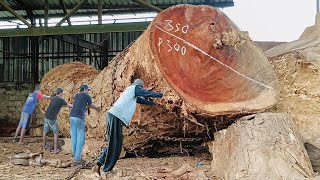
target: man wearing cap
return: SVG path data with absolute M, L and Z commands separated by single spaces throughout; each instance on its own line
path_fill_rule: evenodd
M 164 95 L 162 93 L 154 92 L 143 89 L 144 87 L 144 83 L 141 79 L 136 79 L 133 84 L 128 87 L 120 96 L 114 104 L 110 109 L 107 114 L 107 121 L 108 141 L 108 145 L 103 152 L 98 160 L 98 163 L 93 168 L 94 173 L 98 176 L 100 176 L 100 167 L 103 166 L 103 172 L 107 172 L 112 170 L 118 159 L 121 152 L 122 146 L 122 125 L 128 126 L 135 111 L 136 107 L 136 103 L 150 105 L 155 105 L 155 103 L 147 100 L 141 97 L 153 97 L 160 98 Z
M 52 97 L 49 105 L 45 114 L 44 120 L 43 137 L 43 147 L 45 147 L 46 140 L 46 136 L 50 129 L 53 131 L 54 137 L 54 151 L 52 151 L 56 154 L 61 151 L 57 147 L 58 135 L 59 131 L 58 126 L 57 116 L 62 106 L 67 106 L 70 108 L 72 108 L 72 104 L 68 104 L 63 98 L 62 100 L 63 90 L 62 88 L 57 88 L 56 93 L 55 91 L 55 96 Z
M 15 136 L 14 139 L 15 143 L 17 140 L 17 138 L 20 131 L 21 129 L 19 144 L 23 144 L 24 137 L 25 133 L 29 118 L 30 118 L 31 114 L 33 114 L 34 111 L 37 104 L 39 100 L 44 98 L 49 100 L 50 96 L 42 95 L 39 86 L 36 86 L 34 92 L 29 94 L 22 111 L 21 114 L 20 121 L 16 130 Z
M 85 143 L 85 114 L 87 110 L 87 106 L 88 107 L 92 108 L 99 112 L 101 111 L 101 108 L 96 106 L 92 104 L 92 100 L 89 94 L 88 94 L 91 89 L 87 84 L 83 84 L 80 89 L 80 93 L 76 94 L 74 98 L 74 101 L 72 109 L 70 115 L 70 131 L 72 147 L 72 151 L 74 159 L 74 163 L 77 165 L 81 165 L 81 158 L 83 147 Z

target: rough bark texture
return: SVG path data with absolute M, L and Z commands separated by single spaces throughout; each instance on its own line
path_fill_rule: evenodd
M 296 132 L 291 117 L 285 114 L 264 113 L 262 114 L 258 114 L 249 120 L 244 117 L 243 120 L 239 119 L 235 124 L 233 124 L 226 129 L 219 131 L 215 133 L 215 140 L 212 144 L 211 151 L 213 156 L 212 167 L 218 178 L 229 179 L 303 179 L 312 176 L 314 173 L 312 169 L 311 163 L 300 136 Z
M 102 105 L 103 111 L 99 113 L 93 112 L 87 117 L 87 138 L 102 138 L 105 133 L 105 120 L 106 112 L 128 85 L 136 78 L 142 79 L 149 90 L 165 92 L 164 98 L 154 100 L 158 105 L 153 107 L 142 105 L 137 107 L 136 113 L 129 128 L 124 128 L 124 146 L 126 150 L 141 150 L 153 145 L 153 141 L 161 136 L 180 137 L 205 137 L 212 132 L 230 125 L 233 121 L 232 117 L 242 114 L 262 111 L 275 104 L 277 93 L 276 89 L 277 81 L 273 70 L 263 52 L 252 43 L 248 36 L 244 34 L 220 11 L 209 6 L 179 5 L 165 10 L 158 15 L 148 28 L 134 43 L 113 59 L 110 65 L 93 78 L 88 78 L 77 82 L 76 86 L 69 85 L 73 76 L 64 76 L 65 79 L 55 80 L 55 73 L 49 72 L 41 82 L 45 92 L 51 91 L 56 87 L 61 86 L 68 91 L 67 97 L 71 97 L 79 88 L 81 82 L 89 83 L 92 88 L 92 94 L 95 104 Z M 68 134 L 68 119 L 67 111 L 64 111 L 60 117 L 60 125 L 63 133 Z M 74 70 L 63 66 L 56 67 L 53 71 L 74 71 L 80 74 L 82 70 Z

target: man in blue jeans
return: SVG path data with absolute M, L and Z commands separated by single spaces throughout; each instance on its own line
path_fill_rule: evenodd
M 128 126 L 135 111 L 136 107 L 136 103 L 144 104 L 149 105 L 155 105 L 155 103 L 147 100 L 141 97 L 153 97 L 160 98 L 164 95 L 161 93 L 154 92 L 143 89 L 144 87 L 144 83 L 141 79 L 136 79 L 133 84 L 128 87 L 120 96 L 115 103 L 110 109 L 107 114 L 107 119 L 108 141 L 108 145 L 105 149 L 98 160 L 98 163 L 92 169 L 96 175 L 96 176 L 100 176 L 100 167 L 103 166 L 103 172 L 107 172 L 112 170 L 118 159 L 121 152 L 122 146 L 122 125 Z
M 74 98 L 74 101 L 72 109 L 70 115 L 70 131 L 72 147 L 72 151 L 74 159 L 74 164 L 78 165 L 82 165 L 81 158 L 83 147 L 85 143 L 85 114 L 87 110 L 87 106 L 88 107 L 92 108 L 99 112 L 101 111 L 101 108 L 96 106 L 92 104 L 92 100 L 89 94 L 88 94 L 91 89 L 87 84 L 83 84 L 80 89 L 80 93 L 76 94 Z
M 34 92 L 29 94 L 22 111 L 21 114 L 20 121 L 15 133 L 14 142 L 18 141 L 17 140 L 18 135 L 21 129 L 19 144 L 23 144 L 23 142 L 26 130 L 27 125 L 31 115 L 32 115 L 39 100 L 44 98 L 46 99 L 50 99 L 50 96 L 42 95 L 39 86 L 36 86 Z
M 45 146 L 46 140 L 46 136 L 50 129 L 53 131 L 54 137 L 54 148 L 53 153 L 57 154 L 58 153 L 59 153 L 61 149 L 60 150 L 57 146 L 59 129 L 58 126 L 57 116 L 62 106 L 67 106 L 70 108 L 72 108 L 72 104 L 68 104 L 63 98 L 62 100 L 63 90 L 62 88 L 57 88 L 57 89 L 54 96 L 52 97 L 49 105 L 45 113 L 44 121 L 43 136 L 43 149 Z

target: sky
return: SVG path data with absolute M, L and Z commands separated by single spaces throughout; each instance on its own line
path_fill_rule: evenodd
M 314 25 L 315 21 L 316 11 L 316 0 L 234 0 L 235 6 L 222 9 L 222 10 L 240 29 L 244 31 L 248 31 L 251 38 L 256 41 L 281 41 L 288 42 L 296 40 L 303 32 L 306 27 Z

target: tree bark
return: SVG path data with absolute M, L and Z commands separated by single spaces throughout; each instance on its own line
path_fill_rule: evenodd
M 92 77 L 72 83 L 74 76 L 64 76 L 63 80 L 56 80 L 54 73 L 49 72 L 41 82 L 44 91 L 48 92 L 59 86 L 67 89 L 67 98 L 71 97 L 78 90 L 80 82 L 85 82 L 90 84 L 94 101 L 97 105 L 102 105 L 103 109 L 101 113 L 92 112 L 87 118 L 87 138 L 104 138 L 106 121 L 106 112 L 119 96 L 134 79 L 139 78 L 144 81 L 148 90 L 165 92 L 165 96 L 161 99 L 155 99 L 157 106 L 138 105 L 136 112 L 129 127 L 124 129 L 124 146 L 127 151 L 139 150 L 139 151 L 152 146 L 153 142 L 164 136 L 175 137 L 196 137 L 205 138 L 216 130 L 227 127 L 234 121 L 233 117 L 244 114 L 263 111 L 275 104 L 277 93 L 276 87 L 277 83 L 276 77 L 272 68 L 262 51 L 255 46 L 247 36 L 243 33 L 219 10 L 209 6 L 178 5 L 162 11 L 139 38 L 111 61 L 109 66 L 96 75 L 95 70 L 89 70 Z M 65 110 L 60 117 L 61 125 L 65 134 L 69 132 L 68 127 L 68 116 Z M 56 67 L 53 71 L 75 71 L 63 65 Z M 81 69 L 74 70 L 81 73 Z
M 214 172 L 218 178 L 227 179 L 302 179 L 310 177 L 314 174 L 309 157 L 307 153 L 301 138 L 296 132 L 291 117 L 285 114 L 264 113 L 262 114 L 258 114 L 250 120 L 244 118 L 240 119 L 234 124 L 223 130 L 219 131 L 214 134 L 215 138 L 210 147 L 213 156 L 212 167 Z

